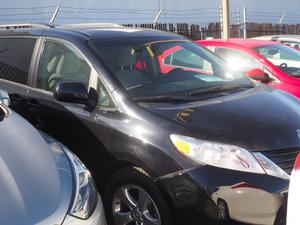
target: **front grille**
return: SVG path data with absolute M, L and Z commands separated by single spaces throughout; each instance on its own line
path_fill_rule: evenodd
M 293 169 L 294 163 L 296 159 L 297 155 L 300 151 L 300 149 L 285 149 L 283 150 L 277 150 L 265 151 L 261 152 L 261 153 L 277 165 L 290 175 Z

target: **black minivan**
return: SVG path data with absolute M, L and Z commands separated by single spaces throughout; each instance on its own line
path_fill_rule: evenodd
M 290 174 L 296 156 L 300 149 L 300 105 L 298 100 L 288 94 L 254 82 L 243 75 L 229 70 L 224 62 L 206 49 L 179 35 L 152 30 L 136 28 L 127 28 L 113 24 L 79 24 L 54 27 L 40 24 L 3 25 L 0 34 L 0 86 L 9 92 L 12 102 L 12 108 L 38 128 L 48 133 L 72 149 L 94 174 L 99 189 L 103 196 L 108 221 L 112 225 L 174 225 L 177 217 L 186 213 L 193 216 L 183 224 L 191 224 L 193 220 L 201 223 L 204 214 L 222 221 L 232 219 L 237 221 L 254 224 L 272 224 L 281 222 Z

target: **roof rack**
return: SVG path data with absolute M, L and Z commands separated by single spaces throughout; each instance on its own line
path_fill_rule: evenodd
M 0 25 L 0 30 L 3 29 L 7 30 L 18 29 L 35 28 L 53 28 L 54 26 L 49 24 L 43 23 L 22 23 L 18 24 L 12 24 Z
M 117 27 L 123 27 L 123 26 L 116 23 L 80 23 L 76 24 L 69 24 L 59 25 L 59 27 L 66 28 L 100 28 Z

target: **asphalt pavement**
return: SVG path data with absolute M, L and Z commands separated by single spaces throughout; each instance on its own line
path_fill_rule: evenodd
M 175 217 L 175 225 L 221 225 L 248 225 L 248 224 L 236 222 L 234 221 L 229 221 L 226 223 L 218 223 L 217 221 L 207 217 L 208 216 L 202 215 L 197 215 L 197 218 L 194 213 L 189 213 L 187 210 L 185 213 L 184 211 L 184 216 L 177 214 Z

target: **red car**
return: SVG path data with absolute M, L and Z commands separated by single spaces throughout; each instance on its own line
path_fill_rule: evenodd
M 218 40 L 205 40 L 197 41 L 198 44 L 207 48 L 226 60 L 231 69 L 242 71 L 251 78 L 271 86 L 285 91 L 299 98 L 300 98 L 300 52 L 288 46 L 276 42 L 260 40 L 246 39 L 238 39 Z
M 190 50 L 185 49 L 179 45 L 169 48 L 161 49 L 159 55 L 157 55 L 157 62 L 159 65 L 160 73 L 167 76 L 174 72 L 179 70 L 193 72 L 199 72 L 203 74 L 211 75 L 213 74 L 212 67 L 206 62 L 202 60 L 195 54 Z M 138 54 L 137 60 L 134 66 L 135 70 L 145 71 L 148 67 L 148 63 L 139 58 Z M 150 55 L 153 55 L 154 53 L 150 51 Z M 203 63 L 199 63 L 199 59 L 201 62 Z

